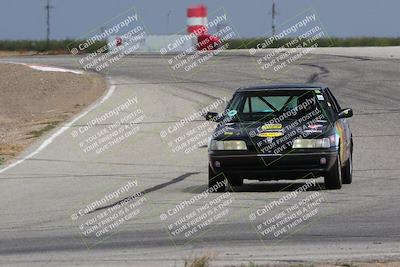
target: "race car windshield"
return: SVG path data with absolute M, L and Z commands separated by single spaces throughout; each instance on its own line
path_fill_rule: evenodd
M 228 108 L 232 121 L 244 122 L 247 121 L 267 121 L 275 117 L 283 116 L 284 120 L 291 120 L 298 119 L 308 114 L 321 114 L 321 119 L 331 119 L 332 113 L 320 91 L 318 90 L 270 90 L 268 91 L 245 92 L 236 94 L 229 104 Z

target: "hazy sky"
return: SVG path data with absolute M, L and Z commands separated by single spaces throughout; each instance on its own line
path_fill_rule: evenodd
M 51 12 L 52 30 L 51 39 L 78 38 L 93 29 L 99 27 L 110 19 L 120 14 L 132 6 L 136 7 L 137 11 L 150 33 L 155 34 L 161 34 L 178 32 L 185 28 L 186 22 L 186 9 L 189 5 L 202 3 L 208 6 L 209 12 L 221 8 L 225 9 L 239 35 L 243 37 L 263 36 L 271 30 L 271 6 L 272 0 L 204 0 L 200 1 L 184 0 L 79 0 L 50 0 L 54 8 Z M 305 9 L 311 7 L 315 9 L 329 35 L 342 37 L 359 36 L 400 37 L 400 0 L 276 0 L 278 13 L 276 21 L 277 25 L 286 21 Z M 0 39 L 44 39 L 46 35 L 46 19 L 44 7 L 47 0 L 0 0 Z M 170 12 L 169 24 L 167 26 L 167 16 Z

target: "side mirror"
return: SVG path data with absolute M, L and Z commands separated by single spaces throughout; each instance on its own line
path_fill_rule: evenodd
M 347 109 L 343 109 L 339 112 L 338 117 L 339 119 L 344 118 L 349 118 L 353 116 L 353 110 L 349 108 L 345 108 Z
M 207 115 L 206 113 L 205 117 L 207 121 L 212 121 L 217 122 L 220 118 L 219 114 L 215 112 L 207 112 Z

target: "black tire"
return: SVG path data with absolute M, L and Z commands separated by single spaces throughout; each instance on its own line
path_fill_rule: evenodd
M 229 184 L 232 186 L 242 186 L 243 184 L 243 178 L 228 178 Z
M 343 184 L 351 184 L 352 182 L 352 174 L 353 168 L 352 157 L 352 153 L 350 153 L 349 159 L 348 159 L 346 164 L 344 168 L 342 170 L 342 180 Z
M 342 185 L 342 176 L 340 162 L 340 158 L 338 154 L 337 159 L 334 165 L 329 172 L 325 175 L 324 180 L 325 184 L 325 188 L 330 190 L 331 189 L 341 189 Z
M 209 165 L 208 178 L 208 186 L 209 188 L 213 188 L 215 186 L 219 183 L 222 182 L 223 184 L 223 186 L 219 186 L 216 190 L 215 192 L 225 192 L 225 180 L 223 175 L 221 174 L 214 173 L 210 166 Z

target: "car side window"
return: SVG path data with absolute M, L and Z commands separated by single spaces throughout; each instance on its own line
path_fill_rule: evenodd
M 334 100 L 331 93 L 330 94 L 329 89 L 326 89 L 325 92 L 325 96 L 326 94 L 328 106 L 331 106 L 334 112 L 337 114 L 339 111 L 337 104 Z
M 249 113 L 250 111 L 249 99 L 251 98 L 247 97 L 246 96 L 246 100 L 243 108 L 243 113 Z
M 328 96 L 329 94 L 329 97 L 332 101 L 338 113 L 339 111 L 340 113 L 341 108 L 338 102 L 332 93 L 329 88 L 326 89 Z

